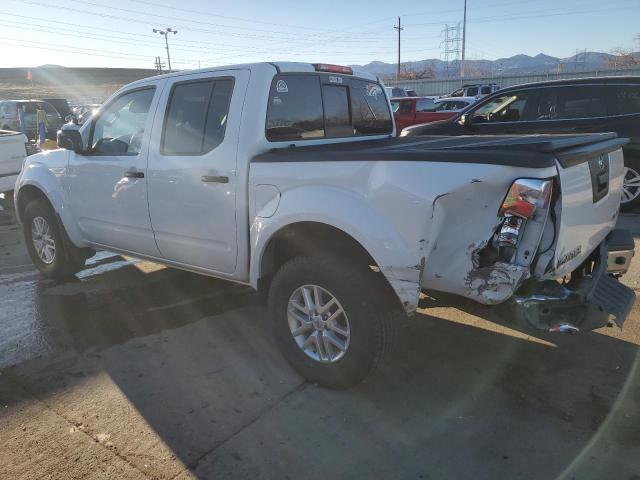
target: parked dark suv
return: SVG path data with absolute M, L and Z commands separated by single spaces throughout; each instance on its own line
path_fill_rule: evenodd
M 426 124 L 410 126 L 403 130 L 401 136 L 432 135 L 514 134 L 615 132 L 621 137 L 630 137 L 630 143 L 624 147 L 625 165 L 627 169 L 623 192 L 622 209 L 627 210 L 640 205 L 640 77 L 604 77 L 543 82 L 505 88 L 481 100 L 450 119 Z

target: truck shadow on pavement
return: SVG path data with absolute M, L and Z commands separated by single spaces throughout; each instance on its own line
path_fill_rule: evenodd
M 305 383 L 279 356 L 266 325 L 266 313 L 248 288 L 169 269 L 147 271 L 130 261 L 109 270 L 109 259 L 84 272 L 77 282 L 58 284 L 34 279 L 35 316 L 51 349 L 47 355 L 4 370 L 7 378 L 145 474 L 160 478 L 552 478 L 632 478 L 640 472 L 640 388 L 637 345 L 597 333 L 548 338 L 522 338 L 478 327 L 471 316 L 492 318 L 486 309 L 448 313 L 445 303 L 424 310 L 402 328 L 395 356 L 363 385 L 348 391 L 329 391 Z M 637 305 L 632 316 L 628 322 L 638 322 Z

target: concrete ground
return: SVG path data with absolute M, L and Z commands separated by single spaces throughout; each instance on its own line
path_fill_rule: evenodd
M 613 327 L 576 335 L 546 334 L 519 329 L 503 313 L 456 298 L 428 298 L 418 315 L 403 329 L 395 357 L 365 384 L 345 392 L 324 390 L 304 382 L 283 360 L 275 349 L 256 295 L 248 288 L 103 253 L 94 258 L 76 281 L 60 284 L 40 278 L 29 262 L 18 226 L 7 223 L 0 230 L 0 479 L 158 478 L 177 479 L 273 478 L 282 479 L 348 478 L 423 479 L 460 478 L 487 479 L 640 479 L 640 307 L 637 303 L 623 331 Z M 628 215 L 620 220 L 640 238 L 640 215 Z M 624 281 L 640 290 L 640 261 Z

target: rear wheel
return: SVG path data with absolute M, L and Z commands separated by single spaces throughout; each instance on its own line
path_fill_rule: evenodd
M 636 159 L 633 159 L 625 165 L 625 175 L 623 183 L 623 190 L 621 204 L 621 209 L 624 211 L 629 211 L 640 205 L 640 160 Z
M 361 382 L 379 365 L 383 357 L 390 349 L 397 316 L 403 314 L 398 302 L 389 295 L 389 291 L 380 275 L 367 268 L 332 256 L 298 257 L 286 263 L 275 275 L 269 293 L 270 316 L 276 340 L 284 356 L 295 369 L 309 381 L 326 387 L 340 389 L 348 388 Z
M 81 270 L 87 258 L 82 249 L 75 247 L 68 239 L 65 232 L 60 225 L 52 208 L 46 203 L 40 200 L 32 200 L 25 208 L 23 218 L 23 228 L 27 249 L 32 261 L 39 271 L 48 277 L 61 279 L 69 277 Z

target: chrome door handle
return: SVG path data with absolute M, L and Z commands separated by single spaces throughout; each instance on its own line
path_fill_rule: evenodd
M 221 183 L 225 184 L 229 182 L 229 177 L 227 176 L 214 176 L 205 175 L 201 176 L 201 181 L 207 183 Z
M 138 171 L 125 171 L 124 173 L 124 177 L 129 178 L 144 178 L 144 172 Z

